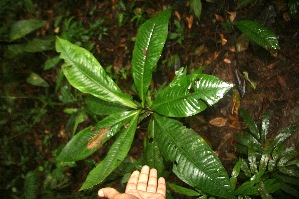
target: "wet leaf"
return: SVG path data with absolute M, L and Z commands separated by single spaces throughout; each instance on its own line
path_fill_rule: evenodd
M 260 140 L 260 133 L 258 128 L 256 124 L 247 112 L 243 109 L 242 110 L 241 108 L 240 113 L 244 121 L 248 127 L 250 131 L 250 132 L 254 137 L 256 140 Z
M 148 140 L 147 138 L 144 142 L 144 151 L 143 155 L 144 163 L 150 167 L 152 168 L 156 168 L 158 172 L 159 175 L 161 175 L 164 169 L 164 164 L 163 157 L 158 147 L 158 146 L 157 142 L 155 138 L 155 135 L 154 120 L 150 121 L 148 129 Z
M 270 122 L 270 113 L 269 111 L 265 111 L 265 112 L 262 119 L 261 130 L 261 144 L 263 144 L 267 141 L 266 140 L 268 133 Z
M 232 190 L 230 182 L 226 172 L 217 156 L 216 155 L 205 141 L 196 133 L 191 129 L 186 128 L 183 124 L 173 119 L 167 118 L 156 114 L 154 115 L 155 127 L 155 137 L 158 144 L 159 148 L 165 159 L 173 162 L 173 172 L 182 180 L 186 183 L 195 188 L 214 195 L 228 198 L 231 197 Z
M 206 104 L 200 99 L 200 92 L 191 92 L 191 86 L 193 82 L 191 76 L 182 75 L 178 72 L 174 80 L 170 84 L 170 85 L 161 90 L 158 91 L 157 95 L 152 107 L 152 110 L 169 117 L 184 117 L 193 115 L 202 111 L 207 108 Z
M 120 112 L 123 112 L 128 110 L 128 108 L 115 103 L 108 102 L 95 97 L 91 95 L 90 95 L 85 98 L 85 102 L 89 110 L 93 113 L 99 115 L 108 115 Z
M 91 138 L 98 134 L 99 130 L 105 128 L 109 127 L 110 131 L 107 135 L 104 141 L 106 141 L 117 133 L 118 133 L 121 128 L 130 120 L 135 113 L 134 111 L 126 111 L 128 112 L 116 113 L 108 116 L 99 122 L 93 127 L 88 127 L 84 129 L 75 135 L 62 150 L 60 154 L 58 155 L 57 160 L 57 161 L 62 162 L 68 162 L 81 160 L 89 156 L 95 152 L 97 149 L 98 151 L 99 146 L 92 149 L 87 149 L 87 145 Z
M 233 189 L 235 189 L 237 182 L 237 178 L 239 175 L 241 169 L 242 161 L 240 158 L 237 163 L 235 165 L 232 171 L 230 181 L 232 188 Z
M 142 106 L 144 106 L 145 100 L 145 96 L 147 92 L 149 86 L 152 79 L 152 73 L 153 69 L 156 65 L 160 57 L 167 37 L 168 31 L 168 22 L 171 13 L 171 9 L 167 9 L 156 16 L 152 18 L 147 21 L 139 28 L 137 37 L 133 52 L 132 59 L 132 65 L 133 77 L 135 85 L 142 102 Z
M 250 39 L 259 45 L 267 50 L 272 50 L 270 49 L 277 50 L 279 49 L 278 40 L 274 33 L 270 30 L 262 25 L 254 21 L 244 20 L 243 21 L 239 21 L 235 23 L 236 27 L 242 32 Z
M 233 84 L 221 81 L 220 79 L 214 76 L 203 74 L 199 74 L 193 86 L 191 87 L 194 89 L 195 93 L 199 93 L 201 99 L 208 103 L 207 104 L 211 106 L 218 102 L 221 98 L 223 98 L 226 93 L 233 87 Z
M 132 97 L 127 94 L 123 93 L 113 80 L 107 75 L 105 71 L 100 64 L 96 59 L 90 52 L 85 49 L 71 43 L 66 40 L 57 37 L 56 42 L 56 50 L 60 52 L 60 56 L 66 63 L 63 67 L 63 72 L 70 84 L 79 90 L 84 93 L 88 93 L 96 97 L 109 102 L 121 104 L 121 105 L 133 108 L 137 108 L 137 106 L 131 99 Z
M 80 190 L 84 190 L 92 187 L 93 186 L 103 182 L 110 173 L 120 165 L 127 155 L 133 141 L 136 130 L 139 113 L 139 111 L 134 111 L 134 114 L 128 126 L 121 131 L 119 136 L 116 140 L 111 146 L 107 155 L 88 175 L 86 180 L 83 184 Z

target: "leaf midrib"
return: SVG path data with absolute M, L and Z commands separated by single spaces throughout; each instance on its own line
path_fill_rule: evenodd
M 185 150 L 185 148 L 184 150 L 181 146 L 180 148 L 181 145 L 178 145 L 174 137 L 171 134 L 173 133 L 169 133 L 168 129 L 165 129 L 163 127 L 163 126 L 159 121 L 157 118 L 157 122 L 164 130 L 164 133 L 167 132 L 167 134 L 171 139 L 173 142 L 171 143 L 175 143 L 175 145 L 179 150 L 179 148 L 181 149 L 180 152 L 182 152 L 188 160 L 192 160 L 192 157 L 188 155 L 190 153 L 186 153 Z M 201 169 L 200 170 L 201 172 L 205 173 L 206 177 L 207 176 L 211 179 L 213 179 L 209 176 L 211 175 L 207 175 L 206 172 L 203 171 L 205 170 Z M 199 168 L 202 168 L 194 162 L 193 161 L 189 161 L 193 163 L 193 165 L 196 165 L 198 169 Z M 175 159 L 174 161 L 176 161 Z
M 169 99 L 169 100 L 162 101 L 159 103 L 155 103 L 154 101 L 153 106 L 152 108 L 154 109 L 165 104 L 168 104 L 172 102 L 180 100 L 186 98 L 190 98 L 194 95 L 198 95 L 200 93 L 194 92 L 196 93 L 189 93 L 188 91 L 187 95 L 184 95 Z M 199 99 L 198 99 L 196 100 L 201 100 Z M 167 97 L 169 97 L 168 95 Z
M 81 67 L 76 67 L 76 62 L 79 65 L 83 65 L 78 62 L 73 61 L 66 51 L 62 44 L 59 41 L 61 48 L 62 49 L 63 49 L 65 55 L 68 59 L 69 62 L 72 63 L 72 66 L 67 66 L 70 67 L 74 67 L 78 69 L 80 71 L 97 85 L 109 95 L 107 96 L 110 96 L 115 99 L 115 98 L 118 99 L 118 102 L 123 102 L 123 106 L 124 105 L 128 106 L 132 108 L 137 108 L 135 104 L 133 103 L 128 102 L 111 91 L 110 90 L 110 89 L 105 87 L 98 82 L 93 78 L 81 69 Z M 103 99 L 105 101 L 107 101 L 107 99 L 100 98 Z M 134 104 L 135 106 L 132 105 Z M 120 89 L 119 91 L 121 91 Z
M 144 57 L 143 55 L 143 63 L 144 63 L 142 67 L 141 65 L 142 70 L 142 74 L 143 74 L 141 77 L 142 82 L 141 91 L 140 91 L 142 103 L 144 106 L 144 97 L 145 99 L 144 92 L 144 79 L 145 75 L 144 70 L 145 72 L 145 66 L 149 64 L 145 64 L 147 63 L 148 56 L 147 53 Z M 150 46 L 150 44 L 152 40 L 153 33 L 156 25 L 156 23 L 154 23 L 151 28 L 149 38 L 146 44 L 146 46 L 144 50 L 145 50 L 147 51 L 149 46 Z M 143 51 L 143 49 L 141 49 L 142 51 Z M 142 52 L 140 52 L 142 53 L 144 52 Z

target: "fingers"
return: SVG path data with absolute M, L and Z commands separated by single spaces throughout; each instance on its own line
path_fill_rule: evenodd
M 166 183 L 164 178 L 162 177 L 161 176 L 158 180 L 158 186 L 156 192 L 156 193 L 161 194 L 165 196 L 166 196 Z
M 127 193 L 131 190 L 135 190 L 137 189 L 137 185 L 140 172 L 138 171 L 134 171 L 131 175 L 129 179 L 126 187 L 126 191 L 125 192 Z
M 98 195 L 101 197 L 110 198 L 114 198 L 117 194 L 118 196 L 119 192 L 113 188 L 107 187 L 108 188 L 103 188 L 98 191 Z
M 150 170 L 150 172 L 148 181 L 147 186 L 147 190 L 145 191 L 152 193 L 156 193 L 157 185 L 157 170 L 153 168 L 153 169 Z
M 157 183 L 157 170 L 153 168 L 151 170 L 148 166 L 144 165 L 139 173 L 139 171 L 134 171 L 128 181 L 126 189 L 126 193 L 130 193 L 133 190 L 141 191 L 151 193 L 155 193 L 162 194 L 164 197 L 166 194 L 166 185 L 165 180 L 163 177 L 159 178 Z
M 146 191 L 147 189 L 147 185 L 149 173 L 150 170 L 148 166 L 146 165 L 144 166 L 143 166 L 139 175 L 137 187 L 137 190 L 142 191 Z

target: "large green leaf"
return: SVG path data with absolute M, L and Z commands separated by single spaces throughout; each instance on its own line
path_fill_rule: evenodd
M 134 82 L 138 91 L 140 97 L 142 101 L 142 105 L 144 106 L 145 96 L 151 81 L 152 77 L 152 72 L 158 61 L 162 52 L 163 47 L 167 37 L 168 31 L 168 22 L 171 13 L 171 9 L 167 9 L 156 16 L 150 19 L 143 24 L 138 31 L 138 35 L 137 36 L 136 41 L 133 52 L 132 62 L 132 66 Z
M 183 75 L 175 78 L 171 83 L 171 84 L 158 92 L 155 100 L 152 107 L 152 110 L 160 114 L 170 117 L 185 117 L 193 115 L 202 111 L 208 107 L 200 98 L 200 93 L 191 91 L 193 82 L 191 76 Z
M 148 139 L 144 141 L 144 151 L 143 156 L 144 164 L 148 165 L 149 167 L 157 169 L 159 175 L 160 174 L 161 175 L 164 169 L 164 165 L 163 158 L 158 147 L 157 142 L 154 135 L 155 134 L 154 121 L 150 121 L 148 129 Z
M 257 44 L 266 49 L 267 50 L 273 49 L 275 50 L 279 49 L 278 39 L 272 31 L 260 24 L 254 21 L 244 20 L 243 21 L 239 21 L 234 24 L 238 29 L 246 35 L 246 36 Z
M 186 128 L 179 122 L 173 119 L 170 119 L 156 114 L 154 115 L 155 123 L 155 138 L 158 144 L 160 150 L 165 158 L 166 159 L 174 162 L 173 170 L 176 175 L 191 186 L 208 193 L 214 195 L 227 198 L 231 197 L 232 189 L 228 176 L 219 159 L 213 151 L 205 141 L 191 129 Z
M 208 104 L 211 106 L 218 102 L 233 86 L 233 84 L 230 84 L 222 81 L 216 77 L 211 75 L 202 74 L 198 74 L 197 76 L 197 80 L 195 82 L 193 86 L 194 91 L 200 94 L 200 98 L 204 100 Z
M 11 28 L 11 30 L 9 36 L 10 40 L 13 41 L 19 39 L 36 30 L 44 26 L 47 22 L 42 20 L 36 19 L 29 19 L 27 20 L 22 20 L 15 23 L 13 25 Z
M 135 133 L 137 125 L 139 113 L 139 111 L 134 111 L 135 114 L 130 122 L 127 127 L 123 128 L 123 130 L 124 131 L 120 132 L 120 135 L 111 147 L 107 155 L 102 162 L 99 163 L 88 175 L 86 180 L 80 189 L 81 190 L 82 190 L 90 188 L 95 185 L 100 183 L 116 168 L 117 168 L 127 155 L 128 152 L 131 146 Z
M 128 107 L 135 108 L 138 106 L 130 100 L 130 96 L 122 92 L 119 88 L 107 74 L 100 64 L 92 54 L 88 51 L 80 47 L 58 37 L 57 36 L 56 43 L 56 50 L 61 53 L 60 57 L 65 60 L 66 64 L 63 68 L 64 73 L 71 85 L 73 86 L 82 92 L 91 94 L 94 96 L 106 101 L 120 104 Z
M 93 113 L 99 115 L 108 115 L 120 112 L 123 112 L 127 110 L 129 108 L 120 105 L 102 100 L 91 95 L 90 95 L 85 98 L 85 102 L 89 110 Z
M 207 108 L 206 104 L 212 105 L 219 101 L 224 95 L 232 86 L 232 84 L 229 84 L 220 80 L 216 77 L 208 75 L 201 74 L 197 74 L 185 75 L 185 73 L 181 71 L 178 71 L 176 76 L 169 86 L 159 91 L 153 104 L 152 109 L 157 112 L 166 116 L 171 117 L 185 117 L 193 115 L 198 113 L 202 111 Z
M 81 160 L 89 156 L 99 149 L 101 143 L 99 143 L 98 147 L 96 147 L 92 149 L 88 149 L 87 147 L 88 143 L 94 136 L 98 134 L 101 129 L 106 128 L 110 128 L 110 130 L 107 134 L 105 141 L 117 133 L 123 125 L 131 119 L 136 113 L 135 111 L 127 111 L 129 112 L 124 112 L 112 114 L 113 115 L 108 116 L 98 123 L 93 127 L 89 127 L 84 129 L 75 135 L 68 143 L 63 149 L 57 158 L 57 161 L 68 162 Z

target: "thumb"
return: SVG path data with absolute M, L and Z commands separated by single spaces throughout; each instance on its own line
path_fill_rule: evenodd
M 105 188 L 103 188 L 98 191 L 98 195 L 101 197 L 105 197 L 109 199 L 113 199 L 115 196 L 119 195 L 119 192 L 113 188 L 109 187 Z

